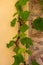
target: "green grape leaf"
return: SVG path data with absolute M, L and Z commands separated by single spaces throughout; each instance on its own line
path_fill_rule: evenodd
M 19 1 L 17 1 L 15 5 L 15 6 L 17 10 L 18 11 L 22 11 L 22 8 L 20 4 L 19 5 Z
M 16 23 L 17 18 L 16 20 L 16 18 L 11 21 L 11 26 L 14 27 Z
M 43 18 L 38 18 L 33 21 L 33 25 L 34 29 L 41 31 L 43 31 Z
M 27 20 L 29 16 L 30 12 L 26 11 L 20 11 L 19 14 L 20 18 L 25 21 L 27 21 Z
M 26 51 L 25 48 L 21 48 L 18 50 L 18 54 L 20 54 Z
M 20 42 L 24 45 L 27 47 L 25 48 L 29 48 L 29 46 L 33 45 L 32 40 L 30 38 L 26 37 L 21 39 L 20 38 Z
M 16 54 L 18 55 L 13 56 L 15 60 L 16 61 L 12 64 L 14 65 L 18 65 L 24 61 L 24 59 L 22 55 L 20 54 Z
M 37 60 L 32 60 L 32 65 L 40 65 L 35 61 Z
M 21 6 L 25 5 L 28 1 L 29 0 L 19 0 L 19 2 Z
M 14 41 L 12 39 L 9 43 L 10 44 L 7 44 L 8 49 L 9 48 L 14 45 Z
M 20 28 L 20 32 L 24 33 L 22 32 L 24 32 L 29 28 L 27 24 L 23 24 Z

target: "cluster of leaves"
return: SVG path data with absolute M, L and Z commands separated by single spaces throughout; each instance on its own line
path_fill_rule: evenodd
M 20 25 L 20 27 L 17 35 L 12 38 L 12 39 L 7 45 L 8 48 L 13 47 L 11 46 L 15 45 L 14 50 L 14 52 L 17 54 L 13 56 L 14 60 L 14 63 L 11 65 L 20 65 L 20 63 L 24 63 L 22 64 L 27 65 L 25 61 L 23 60 L 25 60 L 23 55 L 22 54 L 22 53 L 26 53 L 30 55 L 32 55 L 32 53 L 28 48 L 33 45 L 32 40 L 28 37 L 27 37 L 25 33 L 28 29 L 29 27 L 26 23 L 26 22 L 28 19 L 30 12 L 26 10 L 27 11 L 23 11 L 23 9 L 22 9 L 24 5 L 27 5 L 25 4 L 29 1 L 27 0 L 18 0 L 15 5 L 17 11 L 13 16 L 19 15 L 18 16 L 17 18 L 13 17 L 15 18 L 11 21 L 10 25 L 13 27 L 14 27 L 17 21 Z M 35 20 L 34 21 L 33 25 L 35 29 L 43 31 L 43 19 L 41 18 L 39 18 Z M 32 65 L 39 65 L 36 61 L 32 61 Z M 18 43 L 18 40 L 24 47 L 25 45 L 25 48 L 21 48 Z M 37 22 L 36 23 L 36 21 L 37 21 Z M 40 23 L 39 24 L 39 22 L 40 22 Z M 41 25 L 40 26 L 40 24 L 41 24 Z M 16 40 L 15 41 L 15 39 L 16 39 Z M 28 65 L 29 65 L 29 64 L 28 63 Z

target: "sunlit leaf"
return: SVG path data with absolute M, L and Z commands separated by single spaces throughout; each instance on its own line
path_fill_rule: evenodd
M 26 37 L 21 39 L 20 38 L 20 42 L 24 45 L 27 47 L 25 48 L 29 48 L 29 46 L 33 45 L 32 42 L 32 40 L 30 38 Z
M 22 9 L 20 3 L 19 5 L 19 1 L 17 1 L 15 5 L 15 6 L 17 10 L 17 11 L 21 11 Z
M 19 65 L 22 61 L 23 63 L 24 59 L 22 55 L 20 54 L 14 56 L 15 62 L 14 61 L 13 65 Z
M 18 52 L 18 54 L 24 53 L 26 50 L 24 48 L 20 48 Z
M 20 27 L 20 32 L 24 32 L 29 28 L 27 24 L 25 24 Z
M 20 11 L 19 13 L 19 17 L 20 16 L 22 20 L 27 21 L 27 20 L 29 16 L 30 12 L 26 11 Z
M 29 0 L 19 0 L 20 5 L 22 6 L 26 4 Z
M 8 49 L 9 48 L 14 45 L 14 41 L 12 39 L 7 45 Z

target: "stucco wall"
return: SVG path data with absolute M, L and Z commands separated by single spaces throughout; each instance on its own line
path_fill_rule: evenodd
M 12 57 L 14 53 L 13 54 L 12 48 L 8 49 L 6 46 L 7 42 L 11 41 L 9 40 L 12 39 L 13 35 L 15 35 L 17 31 L 17 27 L 18 28 L 16 24 L 15 28 L 12 28 L 10 25 L 10 21 L 11 21 L 13 17 L 12 17 L 15 11 L 16 11 L 14 5 L 17 0 L 0 0 L 0 65 L 11 65 L 13 62 L 13 58 Z

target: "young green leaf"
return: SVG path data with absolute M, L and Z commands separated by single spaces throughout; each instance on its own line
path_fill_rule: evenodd
M 43 31 L 43 18 L 38 18 L 33 21 L 33 26 L 36 30 Z
M 37 60 L 32 60 L 32 65 L 40 65 L 35 61 Z
M 20 32 L 24 33 L 22 32 L 24 32 L 29 28 L 27 24 L 23 24 L 20 28 Z
M 20 5 L 23 6 L 29 1 L 27 0 L 19 0 Z
M 20 4 L 19 5 L 19 1 L 17 1 L 15 5 L 15 6 L 17 10 L 18 11 L 22 11 L 22 8 Z
M 24 61 L 24 59 L 22 55 L 20 54 L 16 54 L 18 55 L 13 56 L 15 60 L 16 61 L 12 64 L 14 65 L 18 65 Z
M 20 18 L 25 21 L 27 21 L 27 20 L 29 16 L 30 12 L 26 11 L 20 11 L 19 14 Z
M 9 43 L 10 44 L 7 44 L 8 49 L 9 48 L 14 45 L 14 41 L 12 39 Z
M 20 42 L 24 45 L 27 47 L 25 48 L 29 48 L 29 46 L 33 45 L 32 42 L 32 40 L 30 38 L 26 37 L 21 39 L 20 38 Z
M 24 53 L 26 51 L 25 48 L 21 48 L 18 50 L 18 54 Z
M 14 27 L 16 23 L 17 18 L 16 20 L 16 18 L 11 21 L 11 26 Z

